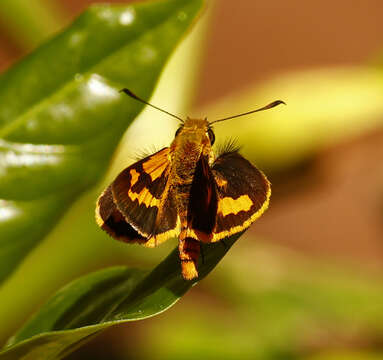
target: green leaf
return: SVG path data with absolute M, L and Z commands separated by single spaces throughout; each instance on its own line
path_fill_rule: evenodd
M 131 6 L 94 6 L 85 12 L 66 30 L 44 45 L 0 77 L 0 280 L 4 279 L 33 247 L 47 234 L 75 198 L 98 181 L 105 171 L 112 155 L 124 131 L 142 108 L 141 104 L 127 98 L 117 91 L 123 87 L 129 87 L 145 98 L 149 98 L 158 77 L 169 55 L 186 30 L 201 7 L 202 0 L 169 0 L 160 2 L 142 3 Z
M 149 274 L 140 270 L 134 270 L 123 267 L 109 268 L 83 277 L 73 282 L 59 291 L 8 343 L 8 347 L 0 354 L 0 360 L 11 359 L 37 360 L 59 359 L 65 356 L 106 328 L 124 322 L 148 318 L 164 311 L 174 304 L 196 281 L 186 281 L 182 278 L 177 248 L 172 253 Z M 220 242 L 203 246 L 203 252 L 204 256 L 199 265 L 200 280 L 208 274 L 218 263 L 241 234 L 237 234 L 226 240 L 224 244 Z

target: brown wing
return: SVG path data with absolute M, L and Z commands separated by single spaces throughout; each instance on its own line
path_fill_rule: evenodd
M 187 218 L 188 226 L 188 236 L 201 241 L 210 242 L 213 231 L 216 225 L 216 220 L 218 201 L 216 186 L 214 177 L 208 163 L 207 157 L 202 156 L 197 163 L 190 192 Z
M 96 220 L 99 226 L 104 230 L 111 236 L 118 240 L 129 242 L 133 242 L 144 243 L 148 240 L 141 235 L 128 223 L 126 221 L 123 216 L 119 211 L 114 203 L 111 189 L 110 185 L 100 196 L 98 199 L 96 209 Z
M 271 193 L 270 184 L 265 175 L 244 158 L 235 151 L 224 154 L 217 158 L 212 167 L 212 172 L 217 186 L 218 204 L 216 224 L 211 241 L 214 242 L 241 231 L 245 229 L 260 216 L 267 209 Z
M 178 236 L 177 215 L 176 208 L 173 203 L 172 194 L 169 193 L 168 180 L 170 164 L 168 159 L 169 149 L 165 148 L 158 152 L 132 165 L 121 172 L 110 186 L 99 198 L 96 213 L 97 221 L 101 227 L 114 237 L 127 242 L 138 242 L 150 247 L 155 246 L 171 237 Z

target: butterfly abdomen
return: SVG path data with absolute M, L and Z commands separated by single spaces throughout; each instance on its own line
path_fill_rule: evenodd
M 198 277 L 197 265 L 200 252 L 200 242 L 192 238 L 188 237 L 187 238 L 188 228 L 183 228 L 179 236 L 179 242 L 178 246 L 179 252 L 179 257 L 181 262 L 182 274 L 186 280 L 190 280 Z

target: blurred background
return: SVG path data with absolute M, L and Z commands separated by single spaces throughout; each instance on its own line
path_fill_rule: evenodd
M 276 99 L 286 100 L 287 105 L 253 117 L 233 120 L 216 126 L 216 137 L 221 140 L 233 135 L 242 146 L 243 154 L 266 172 L 273 185 L 272 203 L 268 211 L 237 243 L 211 275 L 192 290 L 173 308 L 154 318 L 113 328 L 72 355 L 67 359 L 171 359 L 199 357 L 207 359 L 379 359 L 383 358 L 383 202 L 383 42 L 382 22 L 383 3 L 377 0 L 308 2 L 296 0 L 290 1 L 219 0 L 209 3 L 204 18 L 190 36 L 195 38 L 194 53 L 177 55 L 185 73 L 190 67 L 188 98 L 181 108 L 188 114 L 216 118 L 250 110 Z M 53 0 L 24 2 L 13 0 L 0 3 L 0 71 L 5 70 L 39 44 L 69 23 L 88 6 L 101 1 L 83 0 Z M 104 257 L 88 266 L 90 270 L 108 265 L 132 263 L 149 267 L 160 260 L 153 250 L 130 247 L 121 257 Z M 170 122 L 161 127 L 163 134 L 148 134 L 148 124 L 143 120 L 128 131 L 121 153 L 132 153 L 136 146 L 129 139 L 144 132 L 147 145 L 162 135 L 165 143 L 173 137 L 176 124 Z M 180 107 L 160 100 L 155 103 L 171 111 Z M 174 86 L 173 93 L 183 86 L 174 79 L 171 85 L 160 83 L 159 88 Z M 172 77 L 171 63 L 165 75 Z M 157 252 L 162 255 L 173 245 Z M 151 122 L 158 114 L 150 112 Z

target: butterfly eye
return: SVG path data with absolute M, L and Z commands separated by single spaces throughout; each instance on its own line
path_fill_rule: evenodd
M 175 134 L 175 137 L 177 137 L 177 136 L 180 132 L 182 128 L 182 126 L 178 128 Z
M 211 128 L 208 129 L 208 134 L 211 145 L 213 145 L 215 141 L 215 135 Z

